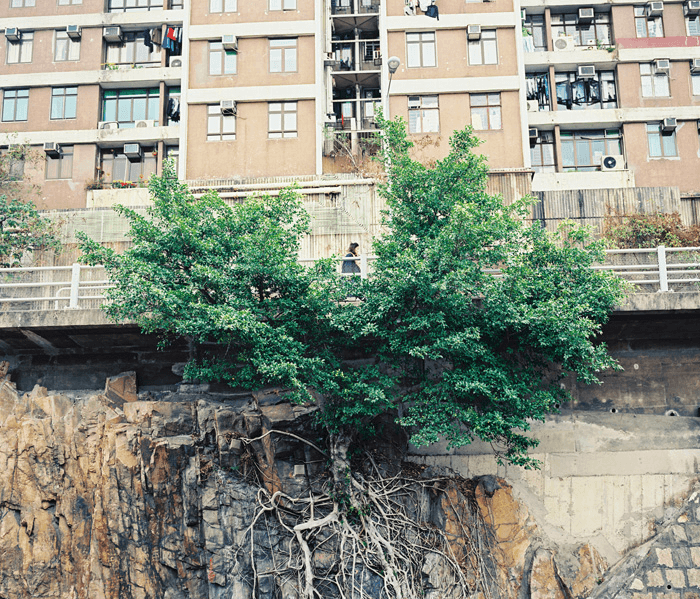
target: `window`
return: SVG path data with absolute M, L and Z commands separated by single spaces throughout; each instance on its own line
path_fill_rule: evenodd
M 616 95 L 615 76 L 614 71 L 598 71 L 593 78 L 585 79 L 578 78 L 577 72 L 555 74 L 556 94 L 558 109 L 569 110 L 617 108 Z
M 470 94 L 471 116 L 471 121 L 472 125 L 475 130 L 502 129 L 500 97 L 500 92 L 493 94 Z
M 496 34 L 496 30 L 482 30 L 480 39 L 476 40 L 468 40 L 469 65 L 479 65 L 498 64 L 498 54 Z
M 23 121 L 27 121 L 28 113 L 29 89 L 6 89 L 3 96 L 2 117 L 2 122 Z
M 541 52 L 546 51 L 546 39 L 544 17 L 543 15 L 527 15 L 522 23 L 522 28 L 524 48 L 526 52 Z
M 80 57 L 80 40 L 74 40 L 68 37 L 67 33 L 64 31 L 56 31 L 55 36 L 54 61 L 77 61 Z
M 660 123 L 652 123 L 646 125 L 647 137 L 650 157 L 674 157 L 678 156 L 676 141 L 676 133 L 675 129 L 668 131 L 663 131 Z
M 268 122 L 268 138 L 293 138 L 297 137 L 297 102 L 285 102 L 283 103 L 269 103 Z
M 538 111 L 547 111 L 551 110 L 549 79 L 548 73 L 526 73 L 526 99 L 529 101 L 537 101 L 537 107 Z
M 173 86 L 168 88 L 167 91 L 168 102 L 167 102 L 165 114 L 167 125 L 172 125 L 180 122 L 180 117 L 181 103 L 180 105 L 181 88 Z
M 436 67 L 436 45 L 435 32 L 425 32 L 423 33 L 406 33 L 407 51 L 407 67 L 411 68 L 428 67 Z
M 690 15 L 686 18 L 686 22 L 687 32 L 688 36 L 700 36 L 700 15 Z
M 408 96 L 409 133 L 430 133 L 439 132 L 439 116 L 438 95 L 432 95 L 430 96 Z
M 211 141 L 236 140 L 236 116 L 224 116 L 221 112 L 219 104 L 215 105 L 209 105 L 207 108 L 207 141 Z
M 137 120 L 145 120 L 156 121 L 159 117 L 159 88 L 154 88 L 144 89 L 105 90 L 103 94 L 102 121 L 117 121 L 120 128 L 133 128 Z
M 636 31 L 638 38 L 643 38 L 664 37 L 662 16 L 647 16 L 647 11 L 645 6 L 635 6 L 634 11 Z
M 610 20 L 610 13 L 595 12 L 593 20 L 579 23 L 578 13 L 556 14 L 551 14 L 551 26 L 553 39 L 563 36 L 572 36 L 576 46 L 610 46 L 612 43 Z
M 692 95 L 696 96 L 700 95 L 700 73 L 696 73 L 698 74 L 691 74 Z
M 604 155 L 622 155 L 622 141 L 620 129 L 612 129 L 610 130 L 598 130 L 561 132 L 562 160 L 562 167 L 565 172 L 574 171 L 594 171 L 601 170 L 601 160 Z
M 24 149 L 20 146 L 14 147 L 10 146 L 0 150 L 0 154 L 6 162 L 6 176 L 9 181 L 20 181 L 24 178 L 25 164 L 25 156 Z
M 105 66 L 114 65 L 134 65 L 159 67 L 161 63 L 161 49 L 157 44 L 153 44 L 151 51 L 144 43 L 144 31 L 139 32 L 124 32 L 122 35 L 122 42 L 106 44 L 106 62 Z
M 296 0 L 269 0 L 269 11 L 286 10 L 296 10 Z
M 72 119 L 76 118 L 77 108 L 77 87 L 57 87 L 52 89 L 51 107 L 50 116 L 51 119 Z
M 10 0 L 10 6 L 11 8 L 34 7 L 35 5 L 35 0 Z
M 21 35 L 20 41 L 14 42 L 7 41 L 7 64 L 26 63 L 32 63 L 33 44 L 34 32 L 22 32 Z
M 223 12 L 228 13 L 233 13 L 237 12 L 237 0 L 210 0 L 209 7 L 209 13 L 219 13 Z
M 107 149 L 102 149 L 100 154 L 101 162 L 101 168 L 105 182 L 122 181 L 145 182 L 149 179 L 150 175 L 155 173 L 157 163 L 156 148 L 152 146 L 141 146 L 141 155 L 139 159 L 131 159 L 124 155 L 123 148 Z
M 647 63 L 640 63 L 640 70 L 642 97 L 670 97 L 669 77 L 668 73 L 662 72 L 655 72 L 653 64 Z
M 297 39 L 270 39 L 270 73 L 289 72 L 296 72 L 297 68 Z
M 530 140 L 530 145 L 531 161 L 532 167 L 535 172 L 556 172 L 554 145 L 554 133 L 551 131 L 540 131 L 538 137 Z
M 78 5 L 82 4 L 82 0 L 58 0 L 58 4 L 59 6 Z
M 163 0 L 108 0 L 108 12 L 132 12 L 156 10 L 163 10 Z
M 70 179 L 72 176 L 73 154 L 73 146 L 64 146 L 60 145 L 60 153 L 58 157 L 52 157 L 47 155 L 46 160 L 46 166 L 45 177 L 47 180 L 54 179 Z
M 237 55 L 235 51 L 228 50 L 224 50 L 221 42 L 209 42 L 209 75 L 235 74 L 237 69 Z

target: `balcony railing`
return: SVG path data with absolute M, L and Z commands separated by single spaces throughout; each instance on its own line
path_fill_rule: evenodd
M 52 267 L 33 267 L 0 269 L 0 312 L 17 311 L 81 309 L 97 309 L 105 299 L 104 292 L 110 285 L 103 267 L 92 267 L 73 264 L 72 266 Z M 661 246 L 657 248 L 639 249 L 607 250 L 605 264 L 593 266 L 593 269 L 609 271 L 628 280 L 634 287 L 634 292 L 700 292 L 700 247 L 670 248 Z M 375 256 L 362 255 L 356 258 L 336 258 L 340 272 L 344 263 L 355 261 L 360 267 L 359 277 L 365 278 L 371 273 Z M 314 263 L 313 258 L 300 261 L 306 264 Z M 487 271 L 498 276 L 497 269 Z M 354 277 L 356 273 L 342 273 Z

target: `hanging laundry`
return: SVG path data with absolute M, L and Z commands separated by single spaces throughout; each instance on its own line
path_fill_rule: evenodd
M 405 4 L 404 11 L 405 15 L 409 16 L 414 15 L 416 14 L 417 0 L 405 0 Z
M 418 0 L 420 9 L 424 14 L 428 9 L 431 4 L 431 0 Z
M 168 27 L 167 29 L 166 36 L 170 39 L 176 42 L 178 41 L 177 36 L 177 34 L 174 27 Z
M 144 35 L 143 33 L 144 44 L 149 50 L 149 52 L 153 52 L 153 45 L 149 30 L 145 30 Z
M 152 43 L 159 45 L 163 44 L 162 43 L 162 26 L 153 27 L 150 31 L 150 36 Z
M 436 18 L 439 22 L 439 11 L 437 5 L 433 4 L 431 4 L 425 12 L 425 16 L 431 17 L 432 18 Z
M 169 98 L 166 113 L 167 118 L 174 122 L 179 122 L 180 118 L 180 104 L 179 99 L 175 98 Z

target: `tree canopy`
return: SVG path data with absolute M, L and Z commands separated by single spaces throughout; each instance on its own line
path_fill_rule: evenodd
M 187 376 L 247 388 L 279 385 L 290 390 L 299 401 L 314 400 L 320 405 L 323 422 L 330 433 L 350 438 L 371 430 L 374 418 L 387 412 L 395 413 L 418 445 L 445 439 L 454 447 L 479 439 L 492 443 L 501 457 L 516 464 L 533 465 L 526 451 L 537 442 L 525 434 L 533 419 L 542 419 L 568 397 L 561 380 L 573 374 L 585 382 L 596 382 L 596 372 L 614 365 L 604 346 L 593 342 L 612 307 L 622 299 L 622 282 L 589 266 L 603 255 L 600 244 L 586 244 L 586 234 L 571 228 L 557 239 L 536 224 L 527 224 L 528 198 L 506 207 L 501 197 L 486 193 L 488 169 L 485 159 L 473 151 L 479 142 L 469 129 L 453 134 L 449 156 L 428 167 L 412 159 L 404 122 L 381 120 L 384 138 L 381 156 L 388 178 L 380 190 L 387 202 L 386 233 L 376 241 L 370 277 L 340 277 L 336 262 L 327 259 L 305 267 L 296 259 L 302 237 L 309 233 L 309 220 L 298 193 L 291 187 L 275 197 L 257 197 L 229 206 L 212 191 L 196 200 L 166 164 L 164 176 L 151 178 L 150 188 L 154 202 L 145 216 L 123 207 L 117 209 L 130 220 L 133 245 L 121 255 L 82 237 L 86 262 L 104 263 L 114 284 L 105 308 L 114 319 L 133 319 L 146 331 L 191 339 L 199 350 L 187 366 Z

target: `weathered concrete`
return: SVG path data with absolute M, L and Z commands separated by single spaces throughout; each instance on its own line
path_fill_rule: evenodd
M 656 520 L 663 516 L 664 511 L 686 493 L 698 478 L 700 458 L 700 419 L 694 418 L 576 412 L 551 417 L 544 423 L 534 423 L 531 432 L 541 442 L 532 455 L 541 461 L 541 470 L 524 470 L 518 467 L 498 465 L 489 444 L 479 443 L 448 451 L 443 444 L 412 450 L 410 459 L 419 463 L 449 467 L 466 477 L 496 474 L 512 483 L 517 494 L 527 505 L 541 527 L 553 538 L 572 537 L 580 542 L 588 542 L 611 563 L 627 550 L 649 538 Z
M 700 292 L 680 292 L 676 293 L 672 292 L 656 293 L 633 293 L 629 294 L 622 305 L 616 309 L 619 312 L 653 313 L 664 312 L 689 311 L 697 311 L 700 307 Z

